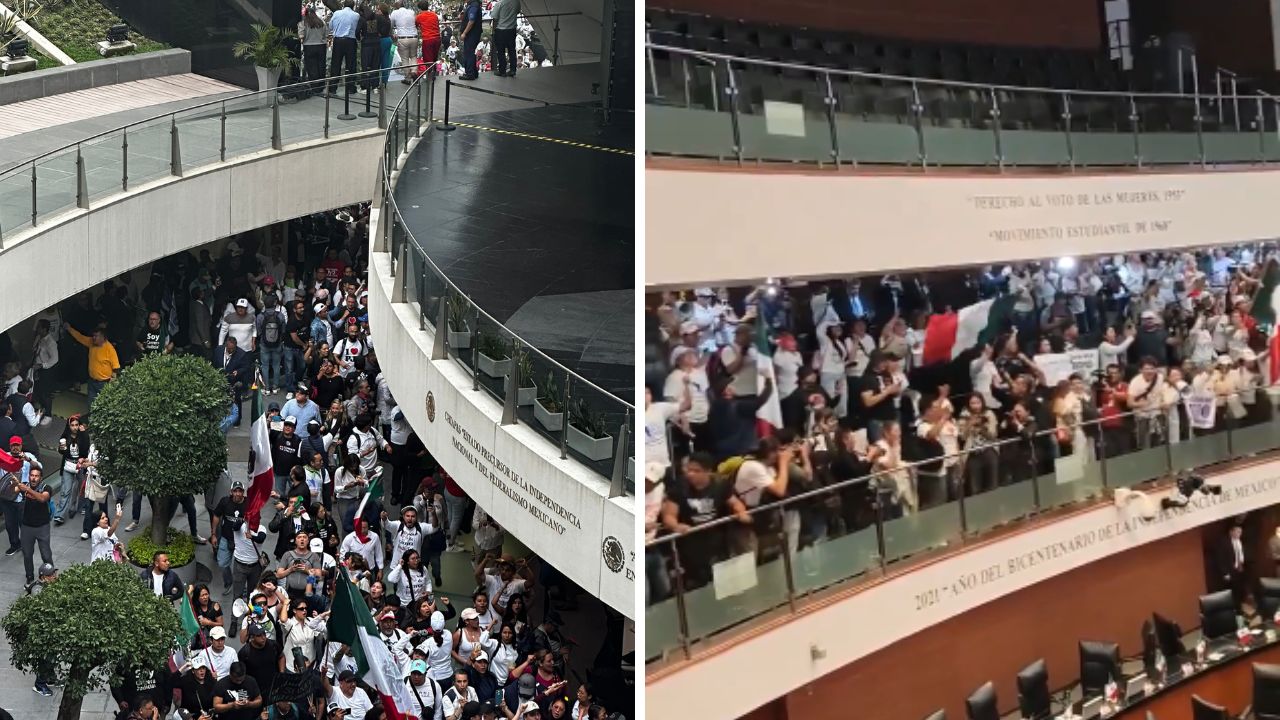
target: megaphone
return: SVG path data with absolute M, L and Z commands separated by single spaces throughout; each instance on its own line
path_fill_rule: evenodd
M 249 606 L 246 600 L 242 598 L 237 598 L 233 604 L 233 617 L 237 619 L 244 617 L 249 611 Z

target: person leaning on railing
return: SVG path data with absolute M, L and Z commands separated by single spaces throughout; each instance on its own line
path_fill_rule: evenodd
M 737 515 L 746 531 L 750 531 L 751 517 L 746 514 L 746 505 L 734 494 L 731 482 L 717 476 L 715 458 L 706 452 L 695 452 L 686 460 L 680 477 L 668 484 L 660 513 L 662 529 L 669 533 L 689 534 L 676 542 L 685 588 L 690 589 L 707 584 L 712 579 L 711 566 L 715 563 L 729 556 L 725 538 L 728 528 L 724 526 L 700 532 L 689 532 L 699 526 L 730 515 Z

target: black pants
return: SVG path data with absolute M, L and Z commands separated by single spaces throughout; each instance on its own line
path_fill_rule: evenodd
M 471 35 L 464 39 L 462 50 L 462 63 L 464 70 L 463 76 L 474 79 L 478 75 L 476 52 L 481 36 L 481 34 L 477 28 Z
M 516 59 L 516 28 L 506 30 L 499 29 L 493 31 L 492 51 L 494 56 L 494 71 L 498 74 L 514 74 L 518 66 Z
M 322 91 L 323 87 L 318 81 L 324 80 L 325 76 L 324 64 L 326 47 L 323 43 L 316 45 L 307 45 L 303 47 L 304 61 L 304 67 L 306 75 L 306 79 L 310 84 L 307 89 L 313 93 Z
M 22 509 L 20 504 L 13 501 L 0 501 L 0 511 L 3 511 L 4 518 L 9 541 L 10 548 L 21 548 L 20 534 L 20 530 L 22 515 Z
M 176 499 L 181 505 L 187 516 L 191 535 L 193 538 L 198 536 L 197 517 L 197 512 L 195 500 L 193 495 L 189 494 Z
M 372 72 L 380 69 L 380 46 L 379 42 L 369 43 L 361 44 L 361 70 L 367 73 L 361 80 L 360 85 L 365 88 L 372 88 L 377 86 L 381 80 L 378 72 Z
M 343 74 L 343 66 L 348 74 L 357 72 L 356 61 L 357 55 L 356 42 L 355 38 L 334 37 L 332 47 L 332 55 L 329 73 L 330 77 L 329 90 L 331 94 L 337 92 L 336 78 Z M 354 78 L 347 80 L 347 92 L 354 94 L 357 90 Z

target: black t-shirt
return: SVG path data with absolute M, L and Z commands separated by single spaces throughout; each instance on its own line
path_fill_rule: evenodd
M 143 353 L 158 353 L 163 351 L 168 342 L 168 334 L 163 326 L 157 330 L 152 330 L 149 326 L 143 328 L 139 333 L 137 337 L 137 342 L 143 346 Z
M 310 331 L 310 323 L 305 320 L 291 316 L 285 325 L 285 346 L 302 351 L 303 347 L 294 341 L 292 336 L 295 332 L 305 345 L 305 343 L 309 337 Z
M 686 483 L 672 484 L 668 488 L 668 499 L 678 507 L 678 519 L 680 523 L 692 526 L 703 524 L 728 514 L 728 500 L 732 490 L 727 483 L 712 480 L 705 488 L 699 490 Z
M 258 683 L 251 675 L 247 675 L 238 683 L 233 682 L 232 678 L 228 677 L 219 682 L 215 691 L 215 698 L 220 702 L 233 702 L 237 699 L 252 701 L 261 697 Z M 248 707 L 224 712 L 218 715 L 219 720 L 257 720 L 261 712 L 261 705 L 257 709 Z
M 247 515 L 247 499 L 236 504 L 230 496 L 224 496 L 213 509 L 213 514 L 220 518 L 219 535 L 224 538 L 230 540 L 234 540 L 235 527 L 236 523 L 230 521 L 238 519 L 243 520 Z
M 316 395 L 315 400 L 319 407 L 327 410 L 333 399 L 336 398 L 343 393 L 344 385 L 343 379 L 339 376 L 325 378 L 316 378 L 311 385 L 315 388 Z
M 283 431 L 272 431 L 270 434 L 273 468 L 276 475 L 288 475 L 292 468 L 301 462 L 298 456 L 298 449 L 301 443 L 301 437 L 295 433 L 291 435 L 285 435 Z
M 46 526 L 50 523 L 51 517 L 48 500 L 43 502 L 24 497 L 21 504 L 22 512 L 22 525 L 35 528 Z M 49 491 L 42 481 L 39 487 L 32 488 L 39 491 Z M 50 501 L 53 494 L 50 490 Z
M 869 420 L 888 421 L 897 419 L 897 409 L 894 403 L 894 398 L 890 395 L 877 404 L 868 407 L 862 405 L 865 415 Z M 875 395 L 880 393 L 893 382 L 887 376 L 868 373 L 860 378 L 858 385 L 858 401 L 861 406 L 863 393 L 869 392 Z
M 272 639 L 268 637 L 266 645 L 261 649 L 253 647 L 251 643 L 247 642 L 241 647 L 238 653 L 239 660 L 244 666 L 247 677 L 256 681 L 258 687 L 272 687 L 275 678 L 279 671 L 280 646 Z

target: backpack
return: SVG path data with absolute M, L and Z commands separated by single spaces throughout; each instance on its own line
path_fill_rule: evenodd
M 283 319 L 278 311 L 272 311 L 264 315 L 263 326 L 263 341 L 264 345 L 274 347 L 280 345 L 283 339 Z

